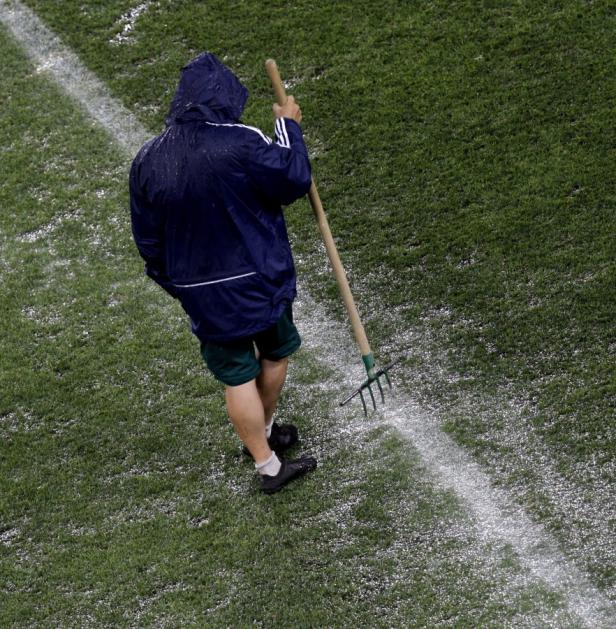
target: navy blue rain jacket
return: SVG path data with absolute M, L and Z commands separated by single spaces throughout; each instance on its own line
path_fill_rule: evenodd
M 249 93 L 237 78 L 213 54 L 203 53 L 184 68 L 163 133 L 144 145 L 133 162 L 130 175 L 130 201 L 133 235 L 149 276 L 180 301 L 192 322 L 193 332 L 201 339 L 222 342 L 254 334 L 273 325 L 296 294 L 294 266 L 281 205 L 287 205 L 308 192 L 311 181 L 310 165 L 300 126 L 291 119 L 277 119 L 275 124 L 276 140 L 272 141 L 257 129 L 239 123 Z

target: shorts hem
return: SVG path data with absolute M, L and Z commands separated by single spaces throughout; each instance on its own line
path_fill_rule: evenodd
M 258 369 L 255 369 L 253 375 L 238 375 L 234 377 L 224 377 L 224 379 L 217 374 L 212 371 L 215 378 L 222 383 L 227 386 L 239 386 L 247 383 L 255 379 L 261 372 L 260 366 Z
M 293 342 L 287 344 L 275 351 L 267 354 L 262 354 L 261 357 L 267 360 L 276 361 L 281 360 L 290 356 L 294 353 L 300 348 L 301 344 L 301 338 L 293 339 Z

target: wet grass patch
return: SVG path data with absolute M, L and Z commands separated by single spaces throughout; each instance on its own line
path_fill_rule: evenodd
M 547 618 L 569 621 L 558 596 L 537 585 L 502 549 L 486 547 L 452 496 L 435 488 L 407 443 L 387 431 L 340 432 L 331 383 L 323 387 L 326 371 L 303 352 L 282 409 L 300 424 L 307 447 L 322 457 L 319 472 L 273 500 L 260 495 L 249 463 L 242 457 L 224 415 L 220 390 L 204 371 L 180 309 L 141 276 L 141 265 L 131 245 L 126 213 L 125 162 L 107 139 L 3 38 L 1 47 L 10 69 L 2 79 L 12 100 L 4 112 L 2 170 L 12 177 L 2 187 L 2 217 L 3 319 L 10 322 L 3 334 L 1 429 L 3 433 L 2 561 L 8 575 L 1 610 L 7 623 L 149 623 L 234 625 L 254 622 L 285 626 L 304 618 L 308 625 L 373 625 L 376 611 L 384 626 L 395 624 L 500 623 Z M 402 85 L 389 74 L 379 85 L 380 65 L 366 65 L 361 50 L 334 44 L 344 34 L 378 44 L 378 59 L 388 60 L 390 43 L 409 53 L 409 34 L 423 18 L 424 41 L 444 42 L 429 24 L 435 10 L 445 26 L 461 19 L 434 5 L 414 21 L 401 7 L 398 21 L 384 24 L 373 13 L 352 21 L 350 4 L 334 17 L 331 8 L 298 3 L 295 10 L 323 26 L 328 60 L 304 39 L 287 50 L 284 38 L 273 53 L 294 59 L 289 71 L 306 103 L 307 130 L 323 148 L 314 163 L 332 206 L 332 223 L 351 260 L 351 274 L 375 344 L 391 345 L 398 325 L 417 325 L 421 312 L 443 312 L 435 327 L 440 347 L 451 347 L 444 372 L 470 374 L 486 389 L 515 366 L 501 349 L 505 366 L 492 365 L 474 334 L 481 321 L 503 326 L 511 313 L 500 308 L 502 273 L 522 274 L 527 245 L 495 252 L 478 237 L 491 228 L 530 239 L 525 223 L 535 214 L 498 213 L 495 172 L 487 183 L 456 152 L 443 109 L 427 103 L 451 103 L 452 92 L 439 94 L 433 84 L 452 85 L 450 53 L 430 43 L 423 55 L 415 114 L 425 118 L 423 131 L 407 146 L 406 115 L 397 104 L 393 112 L 376 98 L 375 85 L 392 94 Z M 37 8 L 153 130 L 158 125 L 179 65 L 202 46 L 203 31 L 180 34 L 194 23 L 184 8 L 172 13 L 160 2 L 139 17 L 133 43 L 107 50 L 108 39 L 123 31 L 128 4 L 67 3 L 61 16 L 54 3 L 39 2 Z M 272 6 L 252 36 L 227 40 L 220 29 L 230 13 L 221 3 L 204 20 L 212 41 L 223 42 L 256 96 L 247 115 L 265 126 L 269 89 L 260 77 L 270 25 L 289 27 L 286 6 Z M 300 204 L 289 215 L 300 257 L 311 261 L 318 246 L 307 204 Z M 478 214 L 457 208 L 458 168 L 485 187 Z M 341 126 L 332 103 L 350 101 L 351 94 L 368 105 L 354 109 L 351 127 Z M 527 292 L 513 276 L 510 303 L 524 315 Z M 309 286 L 321 286 L 321 262 L 303 266 Z M 462 416 L 448 427 L 463 441 L 472 430 Z M 389 311 L 412 298 L 418 302 L 391 325 Z M 255 7 L 248 2 L 236 9 L 253 25 Z M 559 326 L 547 327 L 550 348 L 559 344 Z M 338 313 L 330 279 L 324 303 Z M 403 90 L 416 80 L 399 68 Z M 514 328 L 510 348 L 525 350 Z M 492 447 L 488 439 L 471 445 L 476 450 Z M 480 264 L 483 272 L 460 279 Z M 494 161 L 498 142 L 484 162 Z M 547 274 L 545 285 L 561 276 Z M 451 41 L 466 50 L 460 36 Z M 40 101 L 47 104 L 39 122 Z M 422 163 L 423 173 L 408 170 Z

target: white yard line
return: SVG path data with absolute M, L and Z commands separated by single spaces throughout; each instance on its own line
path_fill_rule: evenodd
M 490 478 L 480 467 L 441 430 L 430 416 L 411 401 L 402 401 L 385 407 L 382 416 L 412 442 L 427 466 L 437 477 L 443 486 L 454 491 L 464 502 L 475 519 L 479 533 L 489 540 L 511 544 L 521 563 L 550 587 L 563 595 L 569 610 L 591 627 L 612 626 L 609 619 L 615 617 L 610 601 L 594 588 L 583 573 L 565 559 L 555 542 L 542 527 L 531 520 L 521 507 L 514 504 L 506 491 L 491 486 Z
M 110 95 L 108 88 L 91 72 L 84 66 L 73 52 L 64 46 L 57 36 L 50 31 L 29 8 L 16 1 L 8 0 L 0 0 L 0 19 L 26 50 L 35 63 L 37 72 L 48 72 L 61 87 L 85 108 L 90 116 L 109 132 L 128 154 L 133 155 L 147 139 L 153 135 L 143 127 L 132 113 Z
M 437 481 L 445 488 L 454 491 L 474 517 L 480 535 L 512 547 L 525 567 L 563 597 L 570 611 L 589 627 L 612 627 L 616 614 L 610 601 L 589 582 L 585 575 L 565 558 L 550 535 L 540 526 L 532 521 L 505 491 L 493 487 L 487 474 L 441 430 L 435 414 L 419 407 L 410 399 L 393 399 L 376 419 L 396 427 L 414 446 Z M 0 19 L 27 50 L 39 70 L 51 76 L 101 124 L 131 157 L 151 134 L 138 122 L 133 114 L 112 98 L 104 84 L 83 66 L 75 54 L 63 46 L 59 39 L 45 27 L 33 12 L 15 0 L 0 0 Z M 333 392 L 345 392 L 357 386 L 364 376 L 359 368 L 349 373 L 349 366 L 358 362 L 347 330 L 327 317 L 320 307 L 305 294 L 296 306 L 306 345 L 318 356 L 327 357 L 327 364 L 337 372 L 323 384 Z M 340 411 L 340 416 L 348 420 L 349 413 Z
M 357 402 L 356 415 L 363 426 L 368 421 L 375 427 L 384 422 L 398 429 L 401 435 L 410 441 L 439 485 L 454 492 L 474 518 L 479 536 L 489 541 L 510 545 L 517 555 L 522 565 L 549 587 L 563 596 L 569 611 L 580 619 L 586 626 L 594 628 L 615 626 L 616 611 L 611 601 L 592 585 L 584 574 L 565 558 L 555 541 L 542 526 L 533 522 L 521 507 L 515 504 L 508 492 L 493 486 L 489 477 L 471 457 L 440 429 L 440 423 L 434 411 L 422 408 L 411 399 L 399 394 L 391 393 L 386 389 L 386 404 L 379 404 L 379 411 L 367 420 L 362 417 L 361 403 Z M 297 303 L 297 312 L 305 345 L 337 372 L 328 379 L 328 387 L 335 391 L 340 399 L 366 379 L 354 343 L 344 326 L 329 319 L 321 306 L 304 293 Z M 339 411 L 340 421 L 351 422 L 348 412 Z

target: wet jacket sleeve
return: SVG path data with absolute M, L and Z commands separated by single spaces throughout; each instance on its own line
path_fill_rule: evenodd
M 295 121 L 285 118 L 278 118 L 275 125 L 276 137 L 276 142 L 269 142 L 255 135 L 250 148 L 248 170 L 250 176 L 260 191 L 268 197 L 275 200 L 283 205 L 287 205 L 308 193 L 311 183 L 311 170 L 309 158 L 302 134 L 301 128 Z
M 142 192 L 138 176 L 138 165 L 136 160 L 132 166 L 129 181 L 131 222 L 134 239 L 139 252 L 145 263 L 145 273 L 156 282 L 168 293 L 177 299 L 177 290 L 171 283 L 166 270 L 164 252 L 164 218 L 161 211 L 150 205 Z

